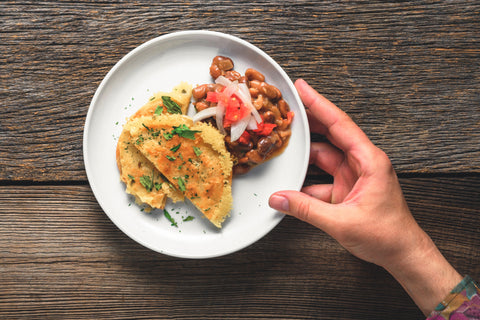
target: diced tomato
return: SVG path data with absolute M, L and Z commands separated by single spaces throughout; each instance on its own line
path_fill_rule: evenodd
M 224 120 L 224 127 L 229 127 L 233 123 L 244 118 L 245 117 L 250 113 L 250 111 L 234 94 L 227 102 L 226 104 Z
M 246 131 L 245 130 L 238 140 L 239 142 L 240 143 L 246 145 L 250 142 L 251 138 L 250 134 Z
M 273 130 L 277 125 L 276 124 L 261 122 L 262 123 L 258 124 L 258 128 L 254 130 L 253 130 L 256 134 L 264 136 L 268 136 Z
M 289 111 L 287 114 L 287 123 L 290 124 L 291 124 L 292 121 L 294 116 L 294 112 L 293 111 Z
M 206 101 L 216 103 L 219 101 L 218 97 L 218 93 L 213 91 L 211 91 L 207 92 L 207 94 Z

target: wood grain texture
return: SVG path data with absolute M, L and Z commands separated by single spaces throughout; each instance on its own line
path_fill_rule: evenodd
M 220 258 L 201 260 L 187 260 L 174 258 L 155 253 L 139 245 L 118 230 L 102 211 L 87 185 L 69 186 L 0 186 L 0 284 L 0 319 L 194 319 L 423 319 L 422 315 L 400 286 L 382 269 L 354 258 L 326 234 L 298 220 L 287 217 L 267 236 L 243 250 Z M 417 220 L 432 237 L 444 254 L 459 271 L 480 279 L 479 251 L 480 236 L 478 232 L 480 199 L 480 176 L 459 178 L 416 178 L 400 179 L 407 199 Z
M 253 43 L 271 55 L 293 79 L 302 77 L 350 114 L 378 146 L 387 152 L 400 173 L 444 172 L 480 172 L 480 4 L 476 1 L 414 1 L 410 2 L 320 1 L 263 1 L 253 5 L 248 1 L 193 1 L 164 2 L 82 1 L 1 1 L 0 10 L 0 180 L 57 181 L 72 181 L 85 180 L 82 153 L 82 136 L 84 123 L 89 104 L 97 87 L 110 68 L 125 54 L 147 40 L 170 32 L 188 29 L 206 29 L 230 33 Z

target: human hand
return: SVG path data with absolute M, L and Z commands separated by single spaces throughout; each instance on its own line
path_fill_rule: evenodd
M 328 233 L 354 255 L 364 260 L 384 266 L 396 260 L 422 239 L 423 233 L 411 215 L 403 195 L 396 175 L 386 154 L 372 143 L 360 128 L 342 111 L 312 88 L 304 80 L 297 80 L 295 85 L 307 109 L 311 131 L 325 135 L 331 143 L 324 142 L 311 144 L 310 162 L 333 176 L 333 184 L 314 185 L 303 188 L 301 192 L 283 191 L 273 194 L 270 199 L 270 206 L 312 224 Z
M 424 313 L 428 313 L 461 278 L 440 253 L 429 237 L 419 226 L 410 212 L 395 172 L 387 155 L 373 144 L 359 127 L 346 114 L 300 79 L 296 81 L 295 85 L 307 110 L 311 131 L 325 135 L 330 142 L 311 143 L 310 162 L 334 177 L 332 184 L 315 185 L 304 187 L 301 192 L 295 191 L 279 191 L 270 196 L 269 203 L 272 208 L 305 221 L 321 229 L 330 235 L 355 256 L 383 267 L 389 271 L 404 287 Z

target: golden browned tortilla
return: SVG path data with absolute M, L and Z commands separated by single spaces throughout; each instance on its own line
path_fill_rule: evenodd
M 151 162 L 147 160 L 135 146 L 136 142 L 131 136 L 128 131 L 124 129 L 121 134 L 117 143 L 116 156 L 117 163 L 120 173 L 120 178 L 126 185 L 126 192 L 134 196 L 137 204 L 148 204 L 147 211 L 151 208 L 157 208 L 164 209 L 167 198 L 171 198 L 173 202 L 182 201 L 184 198 L 183 193 L 175 188 L 155 167 Z M 185 82 L 178 84 L 170 93 L 165 93 L 159 92 L 152 96 L 149 101 L 136 112 L 128 121 L 144 116 L 151 116 L 155 114 L 161 114 L 168 113 L 169 109 L 165 105 L 162 97 L 168 97 L 179 105 L 181 113 L 186 113 L 191 98 L 192 86 Z
M 194 124 L 191 118 L 183 115 L 162 114 L 135 118 L 128 122 L 124 128 L 131 136 L 131 142 L 141 153 L 176 189 L 181 191 L 214 225 L 220 228 L 222 223 L 229 214 L 233 203 L 231 188 L 233 163 L 230 154 L 226 149 L 224 142 L 224 136 L 215 128 L 207 124 L 198 122 Z

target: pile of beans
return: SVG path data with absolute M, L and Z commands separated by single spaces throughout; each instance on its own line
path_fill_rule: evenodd
M 271 123 L 277 125 L 268 136 L 259 135 L 251 130 L 247 130 L 251 138 L 247 143 L 243 143 L 238 140 L 233 142 L 231 141 L 229 133 L 229 128 L 225 128 L 227 132 L 225 140 L 226 146 L 229 151 L 234 157 L 234 166 L 233 170 L 234 174 L 240 174 L 248 172 L 251 168 L 268 160 L 282 152 L 288 142 L 291 132 L 291 117 L 288 116 L 290 108 L 287 102 L 282 98 L 282 94 L 279 89 L 272 85 L 265 82 L 265 76 L 257 70 L 250 68 L 246 70 L 244 76 L 234 70 L 234 63 L 230 58 L 222 56 L 217 56 L 213 59 L 210 69 L 210 74 L 214 80 L 221 75 L 232 81 L 238 80 L 241 83 L 246 83 L 251 95 L 253 104 L 263 119 L 264 123 Z M 212 83 L 200 85 L 193 89 L 194 104 L 197 111 L 200 111 L 215 105 L 205 100 L 208 92 L 213 91 L 219 92 L 223 89 L 223 85 Z M 215 122 L 212 118 L 207 121 Z

